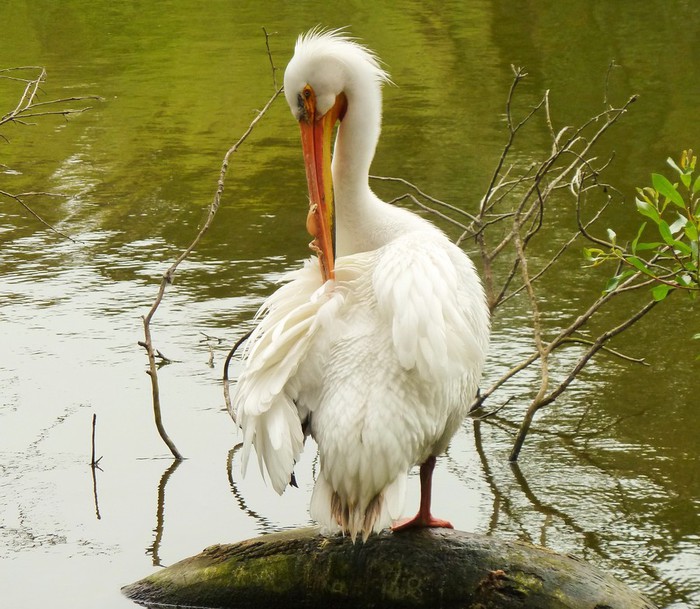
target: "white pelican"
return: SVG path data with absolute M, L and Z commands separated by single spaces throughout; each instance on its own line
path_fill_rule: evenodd
M 477 388 L 488 344 L 489 316 L 481 284 L 470 259 L 437 228 L 419 216 L 381 201 L 368 186 L 368 173 L 381 130 L 381 85 L 389 79 L 373 53 L 337 31 L 314 30 L 299 37 L 284 78 L 286 100 L 300 126 L 310 199 L 307 227 L 314 238 L 312 248 L 318 253 L 286 278 L 286 283 L 267 299 L 256 316 L 257 323 L 244 353 L 245 364 L 232 401 L 232 414 L 244 432 L 243 471 L 253 445 L 263 474 L 266 470 L 274 490 L 281 494 L 288 485 L 307 433 L 318 443 L 319 465 L 309 514 L 326 529 L 364 538 L 392 524 L 402 511 L 408 470 L 420 463 L 421 505 L 415 518 L 393 525 L 394 531 L 417 526 L 451 527 L 450 523 L 430 515 L 431 482 L 436 456 L 443 452 L 466 415 Z M 331 166 L 331 137 L 336 121 L 339 126 Z

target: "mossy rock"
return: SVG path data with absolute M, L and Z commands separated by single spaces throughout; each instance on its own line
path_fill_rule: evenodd
M 179 562 L 124 588 L 123 592 L 130 598 L 149 607 L 169 606 L 237 609 L 277 607 L 285 609 L 306 608 L 467 609 L 654 609 L 652 602 L 612 577 L 575 558 L 523 543 L 500 540 L 492 537 L 444 529 L 425 529 L 397 534 L 387 531 L 354 545 L 349 538 L 322 536 L 317 529 L 309 528 L 270 534 L 233 544 L 212 546 L 195 556 Z

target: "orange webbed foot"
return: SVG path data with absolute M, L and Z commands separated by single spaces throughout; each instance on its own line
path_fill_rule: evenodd
M 425 528 L 445 528 L 454 529 L 453 525 L 447 520 L 436 518 L 429 514 L 425 516 L 419 513 L 414 517 L 400 520 L 394 523 L 390 529 L 394 532 L 402 532 L 410 529 Z

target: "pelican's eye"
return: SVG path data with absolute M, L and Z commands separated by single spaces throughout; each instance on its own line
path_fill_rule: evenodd
M 315 113 L 315 97 L 313 89 L 310 85 L 306 84 L 297 97 L 299 109 L 299 113 L 298 116 L 299 120 L 307 120 L 305 121 L 313 120 Z

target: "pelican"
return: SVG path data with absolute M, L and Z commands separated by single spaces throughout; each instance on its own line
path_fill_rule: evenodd
M 307 224 L 315 254 L 301 268 L 288 274 L 283 285 L 266 300 L 256 316 L 256 324 L 243 355 L 243 367 L 231 404 L 231 412 L 243 434 L 242 467 L 245 473 L 252 447 L 273 488 L 281 494 L 289 483 L 308 433 L 318 444 L 319 464 L 310 504 L 310 515 L 326 530 L 363 538 L 392 525 L 395 532 L 415 527 L 452 527 L 451 523 L 431 515 L 431 489 L 434 464 L 464 419 L 477 389 L 489 341 L 489 315 L 481 283 L 469 257 L 426 219 L 380 200 L 369 187 L 369 170 L 380 133 L 382 104 L 381 86 L 390 80 L 374 53 L 339 31 L 313 30 L 299 37 L 284 76 L 285 97 L 299 124 L 310 200 Z M 421 499 L 416 517 L 397 522 L 403 508 L 407 475 L 414 465 L 420 465 Z M 338 128 L 332 155 L 331 144 L 336 123 Z

